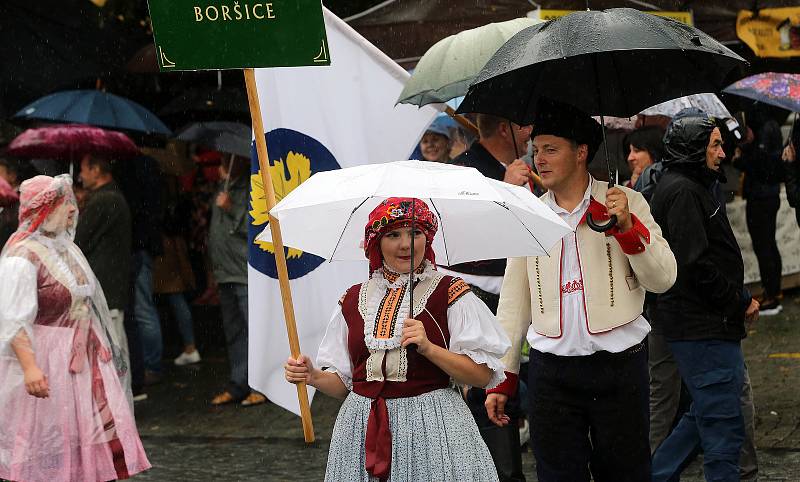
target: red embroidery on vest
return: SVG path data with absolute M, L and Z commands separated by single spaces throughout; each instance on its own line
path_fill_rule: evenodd
M 570 294 L 574 292 L 583 290 L 583 280 L 572 280 L 574 281 L 569 281 L 565 283 L 561 286 L 561 291 L 562 295 Z

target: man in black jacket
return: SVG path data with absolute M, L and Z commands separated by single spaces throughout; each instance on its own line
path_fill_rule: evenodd
M 723 208 L 709 189 L 719 177 L 720 162 L 725 158 L 721 134 L 713 120 L 703 114 L 673 119 L 665 136 L 665 173 L 657 185 L 650 207 L 678 262 L 678 276 L 673 288 L 658 297 L 656 311 L 651 321 L 661 329 L 678 364 L 679 371 L 693 399 L 692 405 L 672 433 L 655 452 L 653 460 L 653 481 L 671 480 L 678 475 L 684 462 L 699 445 L 704 449 L 704 474 L 708 480 L 739 480 L 739 455 L 746 434 L 740 401 L 745 369 L 740 342 L 745 336 L 745 322 L 757 319 L 759 305 L 743 287 L 744 270 L 741 253 Z
M 111 160 L 87 153 L 81 161 L 80 179 L 87 193 L 85 202 L 81 209 L 75 235 L 75 242 L 82 251 L 99 282 L 105 296 L 111 316 L 111 326 L 120 342 L 125 365 L 129 364 L 128 342 L 124 326 L 124 313 L 129 299 L 131 259 L 131 215 L 129 207 L 112 174 Z M 122 383 L 130 384 L 130 377 L 124 377 Z

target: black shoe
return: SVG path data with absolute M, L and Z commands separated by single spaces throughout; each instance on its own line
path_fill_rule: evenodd
M 162 374 L 157 372 L 146 370 L 144 377 L 144 386 L 150 386 L 155 385 L 161 383 L 163 376 Z

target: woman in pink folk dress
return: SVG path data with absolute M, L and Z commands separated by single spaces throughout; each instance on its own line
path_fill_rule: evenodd
M 109 325 L 110 316 L 102 291 L 84 256 L 72 240 L 77 219 L 77 208 L 69 176 L 37 176 L 21 184 L 19 225 L 0 255 L 0 478 L 12 481 L 106 481 L 127 478 L 150 467 L 138 435 L 129 398 L 119 381 L 128 372 L 116 336 Z

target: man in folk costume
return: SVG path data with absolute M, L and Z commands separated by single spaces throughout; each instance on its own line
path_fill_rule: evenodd
M 463 280 L 436 271 L 432 242 L 438 228 L 437 219 L 422 200 L 407 198 L 388 198 L 374 209 L 365 228 L 365 254 L 369 260 L 370 276 L 365 282 L 349 288 L 335 309 L 318 352 L 316 368 L 305 355 L 288 359 L 285 369 L 286 380 L 292 383 L 304 382 L 333 397 L 344 399 L 332 434 L 325 481 L 377 480 L 498 481 L 495 467 L 468 408 L 458 392 L 451 388 L 451 380 L 473 386 L 494 387 L 504 379 L 502 356 L 510 346 L 507 338 L 486 305 L 475 296 Z M 412 263 L 414 267 L 413 318 L 409 318 L 411 300 L 407 291 Z
M 651 327 L 641 315 L 645 291 L 663 293 L 675 283 L 677 268 L 675 259 L 642 195 L 624 187 L 608 188 L 607 183 L 593 179 L 586 168 L 601 143 L 601 126 L 590 117 L 566 105 L 541 101 L 533 131 L 534 163 L 548 192 L 541 199 L 574 229 L 546 256 L 509 259 L 500 296 L 497 318 L 511 339 L 512 347 L 504 358 L 508 380 L 488 393 L 486 405 L 489 417 L 499 426 L 508 422 L 503 409 L 518 380 L 521 344 L 526 336 L 530 346 L 529 384 L 532 442 L 540 481 L 568 480 L 573 481 L 650 481 L 647 356 L 643 343 Z M 599 223 L 615 214 L 617 225 L 604 233 L 593 231 L 585 222 L 588 213 Z

